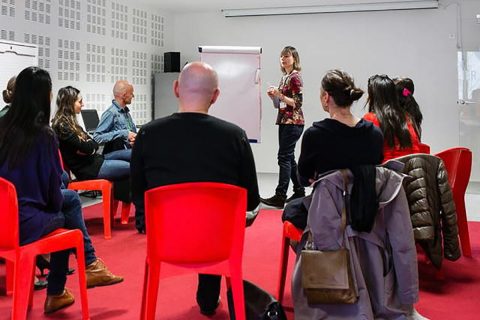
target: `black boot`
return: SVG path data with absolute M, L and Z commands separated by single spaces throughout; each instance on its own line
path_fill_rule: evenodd
M 298 191 L 294 191 L 293 195 L 286 199 L 286 203 L 290 202 L 290 201 L 298 198 L 305 197 L 305 191 L 303 190 L 296 190 Z
M 285 195 L 279 195 L 277 194 L 267 199 L 261 198 L 260 197 L 260 201 L 266 205 L 278 208 L 283 209 L 284 205 L 285 205 L 286 197 Z

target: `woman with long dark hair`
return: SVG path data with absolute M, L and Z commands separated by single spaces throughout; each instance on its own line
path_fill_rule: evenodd
M 364 115 L 364 119 L 370 121 L 382 130 L 384 137 L 384 161 L 410 154 L 420 152 L 419 143 L 419 139 L 416 133 L 412 122 L 406 112 L 400 106 L 397 95 L 394 82 L 386 75 L 374 75 L 368 79 L 368 113 Z
M 413 95 L 415 90 L 415 87 L 412 79 L 404 77 L 406 78 L 394 78 L 393 80 L 395 84 L 397 94 L 401 108 L 404 110 L 411 120 L 413 124 L 416 134 L 421 142 L 421 125 L 423 120 L 423 116 L 419 106 Z
M 53 131 L 49 126 L 52 83 L 48 72 L 37 67 L 29 67 L 20 72 L 16 80 L 15 90 L 10 109 L 0 120 L 0 176 L 14 184 L 17 193 L 19 208 L 19 238 L 21 246 L 30 243 L 59 228 L 80 229 L 84 237 L 85 256 L 87 265 L 86 275 L 88 287 L 114 284 L 122 281 L 123 278 L 112 275 L 101 260 L 97 258 L 83 220 L 80 200 L 76 192 L 69 190 L 61 190 L 62 182 L 61 177 L 63 171 L 60 164 L 58 145 Z M 68 267 L 69 250 L 51 253 L 50 268 L 48 279 L 47 296 L 44 307 L 44 313 L 51 313 L 74 303 L 74 297 L 65 286 Z
M 296 144 L 302 134 L 304 127 L 304 120 L 302 108 L 303 100 L 303 95 L 302 91 L 303 83 L 300 72 L 301 70 L 299 54 L 294 47 L 288 46 L 281 51 L 280 58 L 280 65 L 283 76 L 278 87 L 270 87 L 266 94 L 272 99 L 274 107 L 278 110 L 277 118 L 279 147 L 277 158 L 280 171 L 279 176 L 278 184 L 275 191 L 275 195 L 269 198 L 260 200 L 265 204 L 276 207 L 283 208 L 285 202 L 305 196 L 304 188 L 300 183 L 297 176 L 297 165 L 294 152 Z M 287 199 L 287 192 L 290 179 L 292 180 L 294 193 L 291 197 Z
M 104 155 L 97 154 L 99 144 L 78 124 L 76 115 L 80 114 L 81 110 L 84 105 L 82 96 L 79 90 L 70 86 L 59 89 L 57 97 L 57 110 L 52 122 L 52 127 L 57 135 L 59 140 L 59 144 L 63 160 L 78 180 L 94 179 L 98 178 L 112 180 L 121 180 L 129 177 L 130 173 L 130 167 L 131 149 L 118 150 Z

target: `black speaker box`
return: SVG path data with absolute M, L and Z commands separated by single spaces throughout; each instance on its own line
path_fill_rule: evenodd
M 164 72 L 180 72 L 180 52 L 165 52 L 164 55 Z

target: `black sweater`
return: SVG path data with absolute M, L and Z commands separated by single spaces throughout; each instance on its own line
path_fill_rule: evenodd
M 144 191 L 160 186 L 186 182 L 221 182 L 244 187 L 248 192 L 247 210 L 254 210 L 259 205 L 259 194 L 254 159 L 248 140 L 244 131 L 236 125 L 205 114 L 195 113 L 176 113 L 170 116 L 155 120 L 143 126 L 137 136 L 132 153 L 131 166 L 132 192 L 138 215 L 143 215 L 144 207 Z
M 81 140 L 75 132 L 71 128 L 66 125 L 61 124 L 53 127 L 53 128 L 57 135 L 59 140 L 59 146 L 62 156 L 65 167 L 66 166 L 71 170 L 77 179 L 81 180 L 96 179 L 100 169 L 104 161 L 104 159 L 102 155 L 96 153 L 98 145 L 88 134 L 84 132 L 88 139 L 86 140 Z
M 304 185 L 309 185 L 308 179 L 315 179 L 318 175 L 331 170 L 350 168 L 360 165 L 376 165 L 381 163 L 383 159 L 383 136 L 379 128 L 377 128 L 370 122 L 364 120 L 360 120 L 355 127 L 350 127 L 334 119 L 326 119 L 313 123 L 313 126 L 307 129 L 303 136 L 300 157 L 298 163 L 298 170 L 301 180 Z

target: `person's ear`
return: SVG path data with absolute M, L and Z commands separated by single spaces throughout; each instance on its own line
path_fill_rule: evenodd
M 215 103 L 218 97 L 219 97 L 220 91 L 218 88 L 216 88 L 213 93 L 210 103 L 213 104 Z
M 175 80 L 173 83 L 173 90 L 174 94 L 178 99 L 179 97 L 179 84 L 178 80 Z
M 330 96 L 329 93 L 325 91 L 324 93 L 324 97 L 323 98 L 326 106 L 327 104 L 327 107 L 330 100 Z

